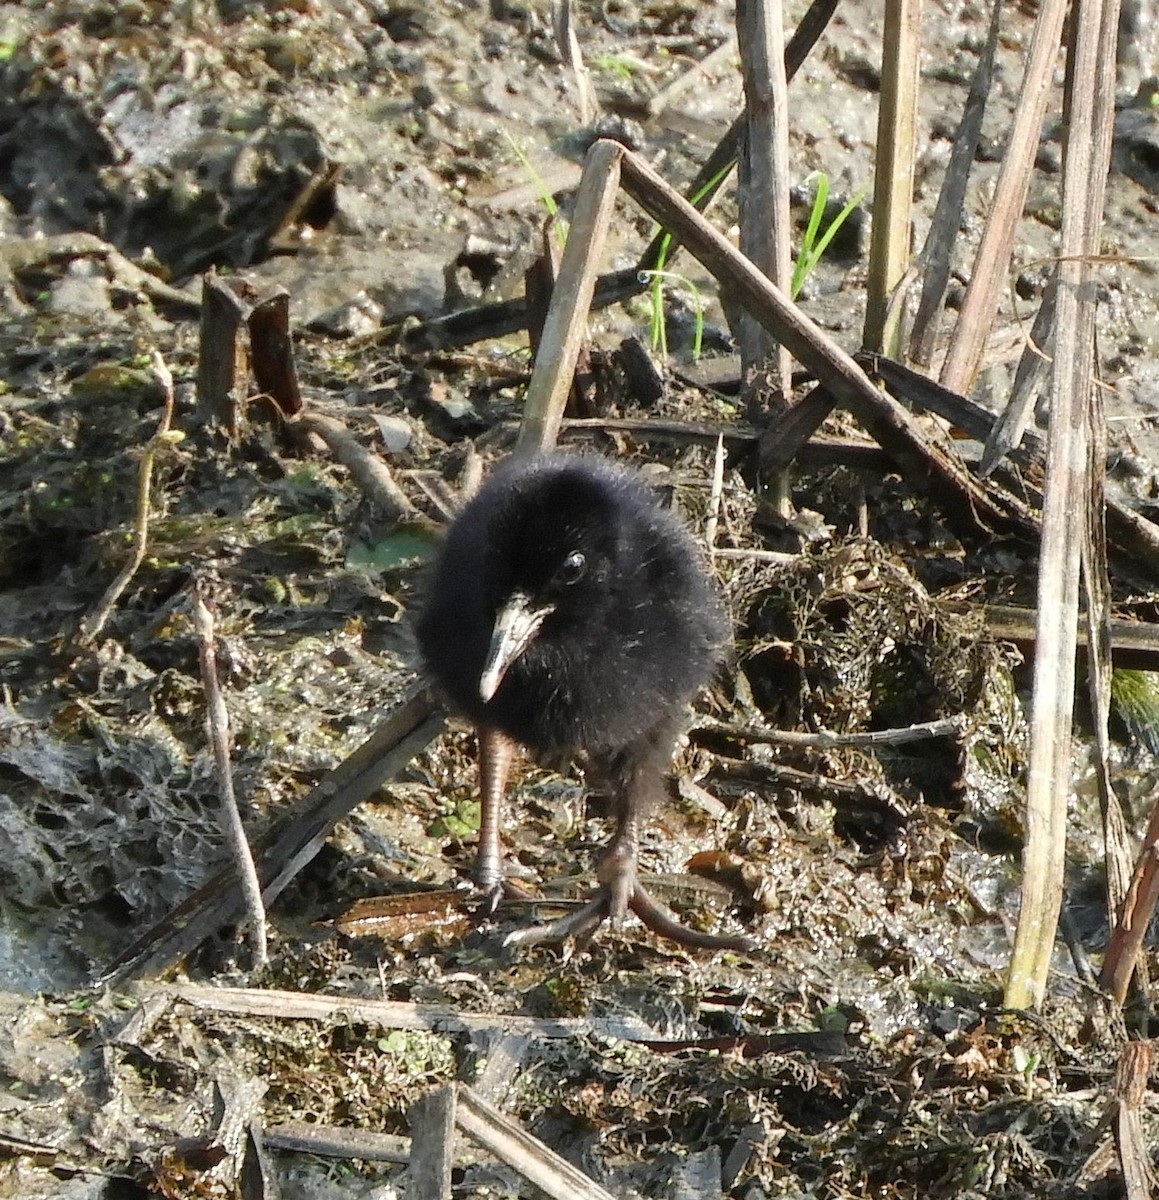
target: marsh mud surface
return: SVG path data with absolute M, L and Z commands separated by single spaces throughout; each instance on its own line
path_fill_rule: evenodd
M 622 368 L 621 341 L 648 336 L 644 297 L 593 315 L 599 421 L 565 431 L 565 442 L 636 462 L 698 531 L 715 519 L 714 570 L 737 629 L 733 657 L 691 715 L 665 810 L 647 832 L 641 862 L 650 886 L 692 924 L 756 938 L 754 954 L 688 954 L 629 923 L 581 952 L 504 950 L 502 935 L 535 915 L 514 905 L 481 926 L 406 899 L 453 886 L 469 872 L 477 812 L 472 737 L 454 724 L 340 825 L 270 909 L 271 965 L 254 975 L 244 934 L 228 924 L 160 977 L 89 981 L 227 862 L 190 599 L 195 576 L 213 600 L 237 794 L 253 835 L 266 831 L 362 742 L 413 682 L 408 618 L 432 542 L 462 486 L 511 446 L 530 363 L 524 334 L 420 351 L 408 336 L 431 317 L 519 295 L 553 196 L 565 217 L 587 145 L 600 134 L 626 139 L 677 186 L 688 183 L 742 103 L 729 4 L 579 3 L 573 15 L 597 110 L 581 120 L 574 77 L 559 55 L 546 3 L 75 3 L 0 4 L 0 1024 L 0 1196 L 79 1197 L 273 1195 L 291 1198 L 410 1195 L 401 1163 L 373 1156 L 331 1161 L 283 1147 L 258 1164 L 239 1129 L 336 1126 L 401 1139 L 414 1101 L 453 1079 L 477 1083 L 504 1110 L 619 1196 L 1123 1196 L 1107 1115 L 1123 1033 L 1090 981 L 1107 938 L 1099 808 L 1084 744 L 1076 748 L 1064 928 L 1042 1012 L 1004 1013 L 1001 990 L 1018 906 L 1029 675 L 1019 650 L 986 632 L 980 601 L 1033 604 L 1036 547 L 1012 537 L 961 538 L 882 458 L 862 468 L 822 458 L 794 472 L 795 523 L 788 529 L 743 456 L 730 459 L 719 504 L 710 495 L 716 430 L 745 427 L 736 392 L 703 384 L 736 375 L 727 320 L 710 277 L 686 257 L 665 293 L 669 354 L 662 396 L 643 396 Z M 1099 278 L 1099 371 L 1110 425 L 1110 487 L 1130 506 L 1154 516 L 1159 145 L 1150 87 L 1154 28 L 1132 7 Z M 340 422 L 389 466 L 409 511 L 389 518 L 321 442 L 292 434 L 239 370 L 240 424 L 233 439 L 199 419 L 195 391 L 201 272 L 289 293 L 297 368 L 307 410 Z M 840 202 L 870 188 L 882 38 L 878 5 L 845 4 L 789 89 L 800 220 L 817 171 Z M 606 805 L 577 771 L 523 764 L 513 782 L 504 840 L 548 916 L 583 895 L 606 828 Z M 917 245 L 922 243 L 989 18 L 981 4 L 929 0 L 924 18 Z M 978 398 L 1000 408 L 1056 249 L 1060 179 L 1061 85 L 1053 95 L 1010 283 Z M 1005 6 L 996 73 L 954 263 L 959 294 L 994 184 L 1032 26 L 1031 7 Z M 175 980 L 404 1003 L 450 1015 L 433 1029 L 391 1029 L 367 1017 L 234 1013 L 163 990 Z M 806 285 L 800 303 L 850 351 L 860 345 L 868 219 L 862 211 Z M 1137 833 L 1145 827 L 1157 776 L 1145 722 L 1116 724 L 1115 782 Z M 861 733 L 957 718 L 939 738 L 873 748 L 766 744 L 752 728 Z M 459 1137 L 455 1197 L 534 1195 L 532 1186 Z M 145 555 L 99 629 L 92 615 L 131 553 L 145 449 L 153 456 Z M 604 269 L 631 267 L 654 230 L 625 199 L 618 204 Z M 1118 612 L 1155 621 L 1154 565 L 1115 584 Z M 359 901 L 386 896 L 397 906 L 379 925 L 329 924 Z M 157 355 L 174 377 L 173 435 L 156 438 L 165 395 Z M 1132 1112 L 1152 1157 L 1159 1138 L 1153 1099 Z M 833 416 L 824 433 L 866 441 L 848 418 Z M 712 218 L 730 229 L 736 203 L 726 194 Z M 699 312 L 706 358 L 689 356 Z

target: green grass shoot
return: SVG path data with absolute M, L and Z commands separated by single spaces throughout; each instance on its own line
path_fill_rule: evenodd
M 665 232 L 659 244 L 655 262 L 650 270 L 640 272 L 641 281 L 649 282 L 650 306 L 650 343 L 652 350 L 663 358 L 667 358 L 666 320 L 664 310 L 664 287 L 667 282 L 678 282 L 687 287 L 693 296 L 696 323 L 692 351 L 693 360 L 698 359 L 701 351 L 703 330 L 703 307 L 698 289 L 685 277 L 664 270 L 672 242 L 672 234 Z M 733 163 L 723 168 L 690 197 L 690 202 L 695 205 L 716 190 L 732 169 Z
M 515 140 L 508 130 L 503 130 L 504 135 L 521 166 L 537 190 L 540 202 L 549 216 L 554 222 L 555 237 L 561 248 L 565 245 L 567 234 L 567 223 L 559 216 L 559 209 L 549 188 L 523 148 Z
M 821 229 L 829 194 L 829 182 L 826 174 L 818 172 L 811 177 L 816 180 L 816 188 L 810 213 L 799 251 L 795 260 L 790 283 L 790 297 L 795 299 L 809 276 L 816 267 L 833 238 L 860 203 L 866 193 L 864 189 L 853 196 L 825 228 Z

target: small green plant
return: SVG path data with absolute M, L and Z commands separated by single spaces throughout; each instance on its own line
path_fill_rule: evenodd
M 672 243 L 671 233 L 665 232 L 660 242 L 654 265 L 650 270 L 640 272 L 639 279 L 650 284 L 650 344 L 653 351 L 667 358 L 666 322 L 663 303 L 664 286 L 666 282 L 680 282 L 690 290 L 694 301 L 696 325 L 692 350 L 694 360 L 700 357 L 703 329 L 703 309 L 697 288 L 685 277 L 664 270 Z M 690 201 L 695 205 L 716 190 L 732 168 L 731 164 L 723 168 L 691 196 Z
M 592 59 L 592 68 L 610 74 L 624 81 L 630 81 L 637 73 L 650 69 L 640 59 L 632 55 L 626 54 L 607 53 Z
M 1145 747 L 1153 754 L 1159 752 L 1159 673 L 1117 667 L 1112 674 L 1110 687 L 1112 711 L 1122 724 L 1130 741 Z
M 790 285 L 790 297 L 795 299 L 809 276 L 815 268 L 834 237 L 865 196 L 864 189 L 852 197 L 825 228 L 821 229 L 829 194 L 829 182 L 826 174 L 818 172 L 809 177 L 817 182 L 809 218 L 794 265 Z
M 560 218 L 558 206 L 548 186 L 529 158 L 525 150 L 519 145 L 508 131 L 504 130 L 504 135 L 520 164 L 536 188 L 539 195 L 539 199 L 549 217 L 553 219 L 555 236 L 561 248 L 567 240 L 567 223 Z
M 691 353 L 694 361 L 700 358 L 703 336 L 703 307 L 699 290 L 691 280 L 680 274 L 657 269 L 638 273 L 641 281 L 648 283 L 650 294 L 650 343 L 652 350 L 667 359 L 668 353 L 663 295 L 665 284 L 674 283 L 682 285 L 691 293 L 693 305 L 695 325 Z

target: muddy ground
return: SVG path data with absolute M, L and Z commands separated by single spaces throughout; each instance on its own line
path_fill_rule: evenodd
M 817 451 L 793 476 L 798 520 L 786 530 L 743 451 L 746 416 L 733 389 L 730 333 L 711 278 L 687 258 L 666 294 L 669 353 L 661 398 L 642 397 L 615 357 L 623 338 L 648 336 L 643 297 L 593 316 L 592 340 L 605 365 L 594 425 L 565 430 L 564 441 L 640 464 L 698 531 L 716 516 L 713 568 L 737 629 L 730 664 L 696 706 L 665 810 L 642 850 L 646 877 L 687 922 L 756 938 L 755 953 L 688 954 L 634 926 L 602 932 L 588 952 L 504 950 L 501 936 L 533 915 L 514 907 L 487 924 L 420 911 L 414 892 L 452 888 L 470 870 L 476 808 L 471 735 L 453 724 L 339 826 L 270 909 L 271 965 L 254 973 L 245 935 L 230 921 L 178 964 L 94 978 L 226 862 L 189 593 L 196 576 L 213 597 L 238 796 L 252 834 L 264 832 L 364 741 L 414 682 L 408 622 L 425 559 L 461 485 L 511 446 L 530 363 L 523 333 L 419 350 L 428 318 L 519 294 L 552 194 L 566 211 L 586 147 L 598 132 L 625 138 L 677 186 L 687 182 L 738 111 L 741 95 L 729 4 L 579 4 L 575 26 L 600 112 L 585 124 L 544 4 L 84 3 L 0 4 L 0 896 L 3 900 L 0 1195 L 62 1197 L 275 1195 L 289 1198 L 406 1195 L 407 1111 L 437 1085 L 464 1080 L 618 1196 L 1124 1196 L 1106 1117 L 1123 1037 L 1157 1032 L 1146 993 L 1126 1019 L 1108 1013 L 1092 982 L 1107 935 L 1098 798 L 1079 744 L 1063 932 L 1042 1013 L 1003 1012 L 1001 987 L 1017 913 L 1028 676 L 1022 650 L 987 633 L 981 601 L 1033 604 L 1035 545 L 1013 536 L 962 536 L 838 415 L 824 431 L 857 452 Z M 1144 515 L 1154 517 L 1159 148 L 1150 97 L 1153 29 L 1144 20 L 1126 41 L 1100 280 L 1099 353 L 1110 427 L 1111 488 Z M 339 420 L 389 465 L 411 512 L 390 518 L 321 443 L 291 436 L 242 370 L 236 436 L 204 423 L 195 392 L 201 272 L 288 293 L 306 410 Z M 791 86 L 793 177 L 823 172 L 841 201 L 870 187 L 881 35 L 877 6 L 845 4 Z M 504 838 L 552 915 L 583 892 L 607 825 L 580 773 L 524 764 L 514 786 Z M 981 4 L 926 4 L 917 244 L 921 244 L 989 16 Z M 998 408 L 1048 270 L 1058 224 L 1061 88 L 1052 101 L 1002 320 L 977 397 Z M 999 162 L 1033 18 L 1010 6 L 955 265 L 961 286 Z M 850 351 L 860 344 L 868 222 L 859 215 L 802 292 L 801 304 Z M 1145 827 L 1157 775 L 1146 725 L 1118 715 L 1115 782 L 1137 831 Z M 939 738 L 876 749 L 765 744 L 743 728 L 849 733 L 957 719 Z M 264 1013 L 165 988 L 182 981 L 338 998 L 349 1009 Z M 537 1195 L 513 1170 L 459 1137 L 455 1197 Z M 92 615 L 131 551 L 142 454 L 155 453 L 146 554 L 99 630 Z M 606 269 L 631 267 L 653 229 L 625 199 L 618 207 Z M 1156 620 L 1152 564 L 1116 576 L 1118 612 Z M 380 1136 L 365 1153 L 331 1158 L 301 1125 Z M 358 901 L 386 895 L 400 906 L 387 924 L 330 923 Z M 164 396 L 157 355 L 175 379 L 174 437 L 155 439 Z M 717 429 L 731 439 L 720 510 L 709 499 Z M 1159 1145 L 1156 1106 L 1146 1095 L 1137 1110 L 1144 1145 Z M 689 354 L 700 308 L 705 359 Z M 729 229 L 736 203 L 724 198 L 713 218 Z M 263 1127 L 264 1158 L 241 1132 Z

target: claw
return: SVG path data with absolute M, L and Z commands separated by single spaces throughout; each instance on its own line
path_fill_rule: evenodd
M 504 946 L 525 946 L 541 944 L 558 944 L 573 938 L 581 949 L 604 921 L 616 922 L 613 907 L 617 900 L 616 888 L 624 882 L 622 876 L 613 882 L 601 884 L 590 901 L 578 911 L 549 924 L 532 926 L 512 932 L 504 940 Z M 632 885 L 627 894 L 626 905 L 649 930 L 688 949 L 754 951 L 759 945 L 752 939 L 743 935 L 713 935 L 694 930 L 684 925 L 663 905 L 634 880 L 634 867 Z

